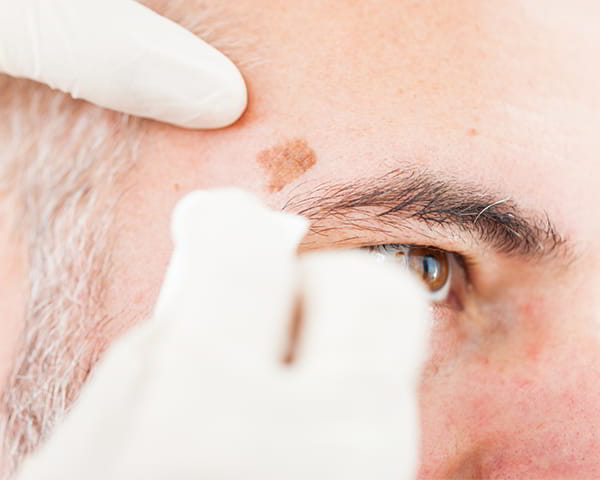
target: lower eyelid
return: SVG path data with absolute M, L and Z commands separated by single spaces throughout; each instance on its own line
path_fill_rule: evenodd
M 450 310 L 454 311 L 459 312 L 464 310 L 464 305 L 462 301 L 456 293 L 451 287 L 447 298 L 442 302 L 433 302 L 434 309 L 441 309 Z

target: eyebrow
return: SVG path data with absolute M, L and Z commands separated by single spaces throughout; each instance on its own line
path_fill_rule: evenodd
M 348 183 L 326 183 L 312 189 L 310 194 L 292 194 L 283 208 L 311 219 L 311 232 L 322 235 L 333 229 L 346 226 L 355 229 L 385 232 L 409 221 L 417 221 L 431 228 L 437 227 L 458 230 L 469 235 L 501 254 L 538 258 L 567 253 L 569 249 L 565 238 L 560 235 L 546 213 L 527 214 L 509 197 L 494 195 L 476 184 L 463 182 L 445 173 L 414 168 L 394 170 L 380 177 L 362 179 Z

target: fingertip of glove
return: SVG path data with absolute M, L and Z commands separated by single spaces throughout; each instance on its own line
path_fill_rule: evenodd
M 277 233 L 277 238 L 285 244 L 296 246 L 305 235 L 309 227 L 308 220 L 300 216 L 273 211 L 263 204 L 258 197 L 242 190 L 234 188 L 225 188 L 210 190 L 197 190 L 190 193 L 180 200 L 173 211 L 171 227 L 172 238 L 175 245 L 182 245 L 189 240 L 197 245 L 199 238 L 207 242 L 211 236 L 218 241 L 224 241 L 232 236 L 236 238 L 243 235 L 250 244 L 248 236 L 256 236 L 262 239 L 267 238 L 271 230 Z
M 153 15 L 153 23 L 160 27 L 161 37 L 157 36 L 154 28 L 148 31 L 148 39 L 144 46 L 147 58 L 160 68 L 160 77 L 163 77 L 165 87 L 172 90 L 165 90 L 167 101 L 159 102 L 155 105 L 147 104 L 151 111 L 149 116 L 181 127 L 193 129 L 211 129 L 229 126 L 239 119 L 246 110 L 248 97 L 245 80 L 237 67 L 228 57 L 200 38 L 171 21 L 165 18 Z M 164 45 L 169 45 L 171 54 L 164 55 Z M 141 88 L 148 79 L 142 77 Z
M 68 42 L 57 43 L 54 56 L 47 52 L 49 58 L 69 58 L 71 63 L 78 63 L 79 78 L 76 82 L 64 80 L 60 69 L 65 61 L 55 62 L 45 73 L 50 84 L 104 107 L 190 129 L 209 129 L 226 127 L 240 118 L 247 106 L 247 88 L 242 74 L 229 58 L 188 30 L 133 0 L 112 0 L 98 3 L 91 1 L 75 2 L 70 7 L 81 20 L 77 25 L 78 30 L 65 35 L 80 38 L 83 45 L 75 48 Z M 103 34 L 106 22 L 111 24 L 110 42 Z
M 330 354 L 330 345 L 337 344 L 340 351 L 348 352 L 346 356 L 338 355 L 350 364 L 354 362 L 378 362 L 383 358 L 396 358 L 396 362 L 383 363 L 398 373 L 404 372 L 410 376 L 414 376 L 425 357 L 431 325 L 429 309 L 423 287 L 413 276 L 391 265 L 377 264 L 365 252 L 319 252 L 305 255 L 301 263 L 302 268 L 304 308 L 308 317 L 312 318 L 312 327 L 315 331 L 311 352 L 315 358 L 320 356 L 319 351 L 325 356 Z
M 202 102 L 198 107 L 198 111 L 192 111 L 189 119 L 183 117 L 179 123 L 181 127 L 193 129 L 213 129 L 226 127 L 236 122 L 246 111 L 248 99 L 246 84 L 241 74 L 235 65 L 227 59 L 229 63 L 229 67 L 223 67 L 223 71 L 219 74 L 223 80 L 222 87 L 211 96 L 209 102 Z

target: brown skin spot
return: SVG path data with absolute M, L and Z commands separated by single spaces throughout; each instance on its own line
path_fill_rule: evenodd
M 474 128 L 470 128 L 468 131 L 468 135 L 471 136 L 477 136 L 478 134 L 478 130 Z
M 272 193 L 279 192 L 287 185 L 300 177 L 308 170 L 316 164 L 316 154 L 309 146 L 305 139 L 292 139 L 269 149 L 259 152 L 257 159 L 258 163 L 268 173 L 269 179 L 267 188 Z

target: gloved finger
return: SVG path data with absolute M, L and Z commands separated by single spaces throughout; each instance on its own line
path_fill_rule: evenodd
M 173 215 L 172 226 L 175 247 L 155 311 L 155 321 L 172 323 L 176 321 L 181 326 L 169 329 L 174 342 L 182 342 L 182 346 L 196 335 L 214 340 L 204 351 L 209 358 L 223 360 L 245 358 L 250 369 L 252 361 L 273 364 L 279 354 L 279 347 L 286 330 L 287 319 L 291 316 L 296 296 L 296 252 L 298 245 L 308 228 L 308 222 L 303 218 L 274 211 L 262 205 L 257 198 L 239 190 L 226 189 L 211 191 L 197 191 L 190 194 L 179 203 Z M 196 347 L 192 340 L 189 347 L 195 351 Z
M 226 190 L 192 192 L 178 204 L 173 214 L 172 231 L 175 247 L 152 321 L 160 332 L 160 343 L 156 345 L 151 369 L 153 381 L 148 383 L 136 409 L 136 425 L 128 433 L 128 448 L 110 478 L 195 478 L 200 466 L 206 478 L 242 478 L 236 475 L 222 476 L 223 471 L 244 471 L 255 466 L 256 444 L 271 440 L 271 425 L 266 414 L 274 398 L 273 385 L 282 341 L 296 296 L 296 249 L 308 226 L 302 218 L 269 210 L 253 196 L 238 190 Z M 240 466 L 223 467 L 229 463 L 232 452 Z M 140 466 L 139 459 L 153 457 Z M 158 440 L 152 432 L 162 432 Z
M 269 210 L 250 194 L 231 189 L 193 192 L 179 203 L 173 215 L 172 225 L 175 248 L 153 319 L 137 327 L 116 342 L 107 352 L 69 415 L 47 444 L 25 463 L 19 480 L 40 479 L 101 479 L 170 478 L 161 474 L 164 469 L 173 472 L 196 472 L 206 461 L 199 463 L 197 445 L 188 438 L 209 429 L 226 430 L 224 422 L 233 413 L 222 404 L 241 401 L 241 394 L 249 392 L 248 381 L 254 387 L 268 382 L 277 363 L 278 350 L 295 293 L 295 259 L 297 246 L 307 229 L 306 219 Z
M 219 128 L 233 123 L 245 110 L 247 98 L 245 83 L 239 71 L 229 59 L 185 29 L 132 0 L 56 0 L 51 2 L 43 0 L 0 0 L 0 71 L 13 76 L 33 79 L 103 107 L 188 128 Z
M 136 409 L 137 422 L 131 433 L 127 454 L 111 478 L 194 478 L 200 461 L 206 477 L 218 478 L 233 454 L 236 460 L 227 478 L 307 478 L 384 479 L 411 478 L 417 465 L 418 423 L 415 380 L 424 354 L 427 326 L 424 294 L 410 277 L 389 266 L 371 264 L 371 259 L 349 254 L 309 255 L 300 270 L 304 325 L 298 361 L 288 368 L 278 365 L 271 348 L 282 345 L 280 331 L 289 321 L 289 313 L 272 306 L 280 294 L 289 297 L 289 289 L 279 290 L 287 282 L 280 264 L 288 261 L 285 255 L 257 259 L 253 252 L 278 252 L 276 242 L 270 237 L 282 235 L 257 206 L 249 207 L 253 199 L 242 194 L 229 206 L 214 192 L 201 192 L 185 199 L 176 209 L 173 225 L 177 251 L 185 255 L 172 261 L 165 285 L 191 286 L 186 299 L 169 292 L 158 302 L 163 330 L 151 369 L 153 378 Z M 243 255 L 237 253 L 228 273 L 222 271 L 231 249 L 239 248 L 239 238 L 222 239 L 228 217 L 241 229 L 253 226 L 255 231 L 243 236 Z M 198 312 L 185 320 L 185 329 L 176 319 L 190 309 Z M 208 445 L 189 433 L 201 431 Z M 249 291 L 251 299 L 236 293 L 241 289 Z M 203 218 L 202 228 L 189 219 Z M 189 280 L 205 276 L 210 282 Z M 139 459 L 153 457 L 140 467 Z M 247 307 L 255 302 L 263 311 Z M 188 277 L 177 276 L 189 267 Z M 230 285 L 221 284 L 221 278 L 231 281 Z M 268 320 L 272 310 L 279 315 Z M 161 440 L 151 433 L 161 431 Z M 171 438 L 179 439 L 174 449 Z M 198 249 L 198 261 L 191 249 Z
M 284 414 L 280 420 L 283 425 L 290 417 L 304 426 L 298 443 L 311 442 L 317 445 L 297 468 L 305 474 L 296 478 L 312 478 L 319 469 L 335 468 L 328 477 L 355 479 L 370 478 L 389 479 L 414 477 L 418 465 L 419 421 L 417 397 L 418 380 L 426 354 L 430 320 L 423 287 L 407 273 L 390 265 L 375 264 L 372 259 L 357 252 L 312 253 L 301 260 L 301 288 L 303 300 L 303 329 L 300 335 L 296 360 L 290 369 L 295 381 L 289 383 L 290 395 L 303 407 Z
M 301 262 L 301 276 L 304 319 L 304 327 L 298 349 L 298 365 L 322 370 L 364 372 L 371 376 L 375 370 L 385 376 L 392 374 L 404 378 L 415 378 L 424 358 L 430 326 L 429 314 L 423 287 L 412 275 L 392 265 L 375 264 L 369 256 L 360 252 L 332 252 L 328 253 L 314 253 L 304 256 Z

